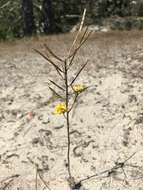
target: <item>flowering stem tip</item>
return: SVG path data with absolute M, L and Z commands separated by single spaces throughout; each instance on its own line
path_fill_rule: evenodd
M 54 114 L 65 114 L 63 113 L 67 112 L 67 108 L 65 103 L 60 103 L 55 106 Z
M 87 88 L 85 87 L 87 86 L 83 85 L 77 84 L 79 85 L 75 85 L 72 87 L 75 93 L 79 94 L 85 90 Z

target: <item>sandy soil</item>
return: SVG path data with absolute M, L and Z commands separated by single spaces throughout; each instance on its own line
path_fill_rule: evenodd
M 90 38 L 85 47 L 81 50 L 71 71 L 71 78 L 83 62 L 87 59 L 91 60 L 79 78 L 77 82 L 93 86 L 81 95 L 71 117 L 71 137 L 72 141 L 71 158 L 72 174 L 77 181 L 94 174 L 112 168 L 117 161 L 123 162 L 136 152 L 126 163 L 124 171 L 121 169 L 116 173 L 109 175 L 105 174 L 82 183 L 82 189 L 91 190 L 102 190 L 106 189 L 119 190 L 143 190 L 143 48 L 143 36 L 141 32 L 98 34 Z M 10 43 L 0 43 L 0 139 L 0 189 L 23 190 L 35 190 L 35 177 L 36 173 L 35 164 L 39 167 L 42 176 L 52 190 L 68 190 L 66 161 L 67 147 L 67 139 L 66 134 L 65 121 L 62 116 L 56 116 L 52 114 L 54 107 L 58 101 L 48 88 L 48 80 L 53 78 L 60 83 L 60 79 L 46 61 L 32 50 L 32 47 L 43 49 L 41 45 L 45 42 L 56 51 L 58 55 L 64 56 L 73 37 L 69 35 L 60 35 L 58 36 L 46 37 L 28 40 L 28 39 Z M 44 189 L 44 185 L 38 177 L 38 190 Z

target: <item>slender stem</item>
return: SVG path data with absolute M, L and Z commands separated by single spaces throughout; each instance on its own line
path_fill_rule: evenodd
M 48 190 L 51 190 L 48 184 L 47 183 L 43 178 L 39 172 L 38 175 L 39 173 L 39 177 L 45 186 Z
M 73 108 L 77 100 L 78 94 L 75 94 L 75 97 L 73 102 L 69 110 L 70 113 Z
M 65 80 L 66 94 L 66 106 L 67 110 L 66 115 L 67 132 L 68 144 L 67 159 L 68 165 L 68 171 L 69 176 L 70 180 L 72 176 L 71 176 L 70 161 L 70 143 L 71 145 L 70 136 L 70 128 L 69 113 L 69 109 L 68 111 L 69 103 L 69 93 L 68 78 L 67 62 L 65 59 L 64 67 L 65 67 L 64 69 L 65 73 L 64 71 L 65 76 Z

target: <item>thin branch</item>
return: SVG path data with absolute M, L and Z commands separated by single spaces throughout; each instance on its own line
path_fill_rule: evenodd
M 63 60 L 52 51 L 47 45 L 48 44 L 44 44 L 44 45 L 46 49 L 46 51 L 47 49 L 49 53 L 55 58 L 59 61 L 62 62 L 64 62 L 64 60 Z
M 19 174 L 14 174 L 16 175 L 13 175 L 4 179 L 0 181 L 0 183 L 3 183 L 8 180 L 12 178 L 16 178 L 20 176 Z
M 81 47 L 87 40 L 91 34 L 93 32 L 89 32 L 79 45 L 74 51 L 73 54 L 72 54 L 68 57 L 71 58 L 69 65 L 69 66 L 68 70 L 73 64 L 73 61 L 74 59 Z
M 88 31 L 88 27 L 87 26 L 83 34 L 83 35 L 80 40 L 80 42 L 81 44 L 86 35 Z
M 52 60 L 43 54 L 43 53 L 36 49 L 33 50 L 35 51 L 39 54 L 50 63 L 54 66 L 55 69 L 61 72 L 63 72 Z
M 109 174 L 114 172 L 118 170 L 119 169 L 123 169 L 122 172 L 124 169 L 125 165 L 126 167 L 125 163 L 135 155 L 137 153 L 133 153 L 132 155 L 123 162 L 118 162 L 120 163 L 116 162 L 115 161 L 115 166 L 114 166 L 110 169 L 97 173 L 93 175 L 87 177 L 79 181 L 79 183 L 83 182 L 88 180 L 99 176 L 106 173 L 109 175 Z
M 65 89 L 58 85 L 58 84 L 51 80 L 49 80 L 50 82 L 60 89 L 60 90 L 65 91 Z
M 83 37 L 85 38 L 81 38 L 82 40 L 78 46 L 71 55 L 70 54 L 68 58 L 71 58 L 74 54 L 78 53 L 77 52 L 81 47 L 87 40 L 92 33 L 91 31 L 87 33 L 86 31 L 86 36 Z
M 84 24 L 86 13 L 86 9 L 84 9 L 84 10 L 81 22 L 79 30 L 79 33 L 82 29 Z
M 86 61 L 86 62 L 81 68 L 78 72 L 75 77 L 70 84 L 71 87 L 72 85 L 78 77 L 81 72 L 85 67 L 87 64 L 89 60 Z
M 110 169 L 106 170 L 105 170 L 101 172 L 94 174 L 85 178 L 81 180 L 80 179 L 80 183 L 88 180 L 99 176 L 106 173 L 110 173 L 108 172 L 112 170 Z
M 62 99 L 64 98 L 59 94 L 51 87 L 49 85 L 49 89 L 58 97 Z
M 84 22 L 86 13 L 86 9 L 84 9 L 84 10 L 81 21 L 79 29 L 76 35 L 72 45 L 70 49 L 68 54 L 70 55 L 72 50 L 74 47 L 77 41 L 81 31 L 83 27 Z
M 127 176 L 125 172 L 124 168 L 121 168 L 124 174 L 124 177 L 127 178 Z
M 86 32 L 87 34 L 87 29 L 88 29 L 87 27 L 80 41 L 80 43 L 76 49 L 74 51 L 68 58 L 69 60 L 71 58 L 69 65 L 70 68 L 73 63 L 73 61 L 77 53 L 80 48 L 78 50 L 78 48 L 82 42 L 83 38 L 84 39 Z
M 14 179 L 12 179 L 5 184 L 4 185 L 2 188 L 2 190 L 3 190 L 7 189 L 11 182 L 13 182 Z
M 131 156 L 124 161 L 124 163 L 125 163 L 133 157 L 136 153 L 135 151 Z
M 75 97 L 70 109 L 67 111 L 70 112 L 72 110 L 76 102 L 78 95 L 79 94 L 75 94 Z
M 89 31 L 82 41 L 79 48 L 78 49 L 85 43 L 92 33 L 92 31 Z
M 15 178 L 18 178 L 20 176 L 19 174 L 16 174 L 16 175 L 12 175 L 13 176 L 7 177 L 7 178 L 1 181 L 0 181 L 0 183 L 5 183 L 2 188 L 1 188 L 0 189 L 4 190 L 7 189 L 11 182 L 13 182 Z M 9 181 L 8 180 L 9 180 Z M 8 181 L 8 182 L 7 182 Z
M 43 178 L 39 172 L 38 171 L 39 177 L 48 190 L 52 190 L 51 189 L 47 183 Z
M 88 28 L 89 27 L 87 27 L 82 37 L 81 38 L 79 46 L 77 47 L 71 55 L 69 55 L 68 59 L 72 58 L 71 59 L 69 64 L 69 68 L 71 66 L 76 54 L 78 50 L 78 48 L 82 42 L 87 32 Z

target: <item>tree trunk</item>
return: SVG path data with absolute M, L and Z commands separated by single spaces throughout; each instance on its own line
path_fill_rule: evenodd
M 33 4 L 32 0 L 22 0 L 22 11 L 23 15 L 24 27 L 24 35 L 29 36 L 30 36 L 34 33 L 36 33 L 36 28 L 34 20 L 33 9 Z
M 43 16 L 43 29 L 44 33 L 49 34 L 47 33 L 52 33 L 54 29 L 54 17 L 52 7 L 52 0 L 43 0 L 42 12 Z

